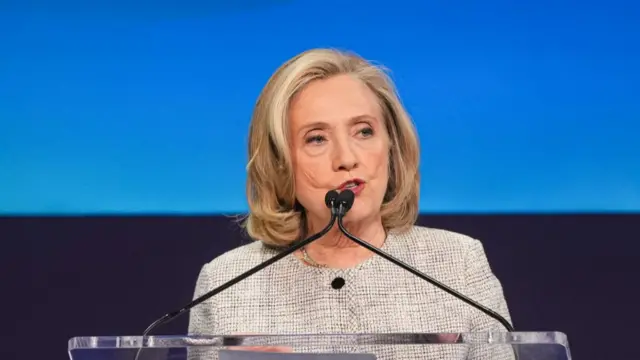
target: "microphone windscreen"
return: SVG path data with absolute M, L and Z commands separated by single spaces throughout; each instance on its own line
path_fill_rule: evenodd
M 339 193 L 335 190 L 330 190 L 325 196 L 325 203 L 328 208 L 332 209 L 335 203 L 336 205 L 337 198 L 339 197 Z
M 355 198 L 355 194 L 350 190 L 348 189 L 344 189 L 339 195 L 337 200 L 339 204 L 342 204 L 345 210 L 349 210 L 352 206 L 354 202 Z

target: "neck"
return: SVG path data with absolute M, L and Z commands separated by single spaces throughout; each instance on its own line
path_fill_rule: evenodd
M 332 229 L 321 238 L 310 244 L 306 248 L 307 254 L 316 262 L 323 265 L 334 268 L 347 268 L 355 266 L 371 257 L 373 253 L 347 238 L 340 230 L 336 222 Z M 363 240 L 377 247 L 381 247 L 386 239 L 386 233 L 382 225 L 381 218 L 366 221 L 362 221 L 355 223 L 344 221 L 343 225 L 350 233 Z M 310 223 L 308 228 L 311 234 L 322 228 L 317 228 Z

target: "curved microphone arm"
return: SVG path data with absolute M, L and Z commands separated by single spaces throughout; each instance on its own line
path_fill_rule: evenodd
M 344 207 L 341 203 L 338 207 L 343 208 L 339 213 L 337 221 L 340 230 L 346 237 L 396 265 L 426 281 L 455 297 L 465 302 L 471 306 L 478 309 L 493 318 L 497 320 L 510 332 L 516 331 L 514 328 L 506 319 L 496 312 L 480 304 L 475 301 L 416 269 L 409 265 L 397 259 L 374 246 L 350 233 L 343 225 L 343 218 L 350 207 L 351 206 Z
M 205 301 L 230 287 L 256 273 L 314 241 L 325 235 L 333 226 L 336 220 L 337 216 L 334 211 L 332 211 L 331 218 L 327 226 L 319 232 L 302 241 L 299 242 L 264 262 L 254 267 L 242 274 L 232 279 L 192 301 L 184 307 L 176 311 L 167 314 L 157 320 L 148 327 L 143 334 L 144 337 L 151 332 L 155 327 L 164 324 L 174 319 L 195 306 Z
M 144 346 L 146 337 L 153 330 L 158 327 L 171 321 L 185 313 L 194 307 L 232 286 L 278 261 L 312 242 L 317 240 L 326 234 L 333 226 L 337 219 L 337 215 L 334 196 L 334 198 L 327 202 L 327 206 L 331 208 L 331 217 L 327 226 L 317 233 L 304 240 L 299 242 L 264 262 L 254 267 L 208 292 L 192 301 L 181 309 L 171 312 L 166 314 L 149 325 L 142 335 L 142 342 L 135 355 L 133 360 L 138 360 L 141 351 Z
M 326 234 L 333 227 L 338 215 L 338 209 L 337 202 L 339 195 L 337 191 L 331 190 L 325 196 L 325 204 L 331 211 L 331 217 L 329 223 L 319 232 L 297 243 L 264 262 L 259 264 L 245 272 L 195 299 L 180 309 L 166 314 L 149 325 L 142 335 L 144 337 L 148 335 L 152 330 L 161 325 L 167 323 L 183 314 L 203 302 L 232 286 L 278 261 L 312 242 L 317 240 Z

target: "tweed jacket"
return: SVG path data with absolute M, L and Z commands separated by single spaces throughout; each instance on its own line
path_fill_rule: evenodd
M 376 255 L 355 267 L 347 269 L 318 268 L 307 266 L 292 254 L 191 309 L 188 333 L 195 335 L 394 333 L 427 333 L 502 332 L 506 331 L 499 322 L 412 274 Z M 468 236 L 444 230 L 415 226 L 405 233 L 389 233 L 382 249 L 399 259 L 495 311 L 511 321 L 501 284 L 491 270 L 481 242 Z M 378 359 L 413 359 L 417 358 L 452 359 L 513 359 L 512 349 L 488 347 L 470 349 L 460 345 L 416 346 L 369 346 L 362 348 L 336 348 L 327 344 L 323 347 L 294 350 L 299 351 L 356 351 L 374 353 Z M 270 248 L 258 241 L 227 252 L 203 266 L 196 283 L 195 298 L 245 271 L 277 254 L 278 250 Z M 338 276 L 346 281 L 341 289 L 334 289 L 331 284 Z M 192 353 L 191 358 L 214 357 L 203 353 L 197 356 Z

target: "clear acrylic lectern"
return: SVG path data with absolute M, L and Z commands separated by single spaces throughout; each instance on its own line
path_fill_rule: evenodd
M 155 336 L 141 337 L 133 336 L 77 337 L 69 340 L 69 353 L 71 360 L 202 360 L 216 359 L 223 360 L 261 359 L 265 360 L 288 359 L 364 360 L 371 359 L 407 360 L 411 359 L 458 360 L 462 359 L 485 360 L 571 360 L 566 334 L 558 332 L 497 332 L 492 333 L 433 334 L 414 333 L 392 334 L 255 335 L 247 336 Z

